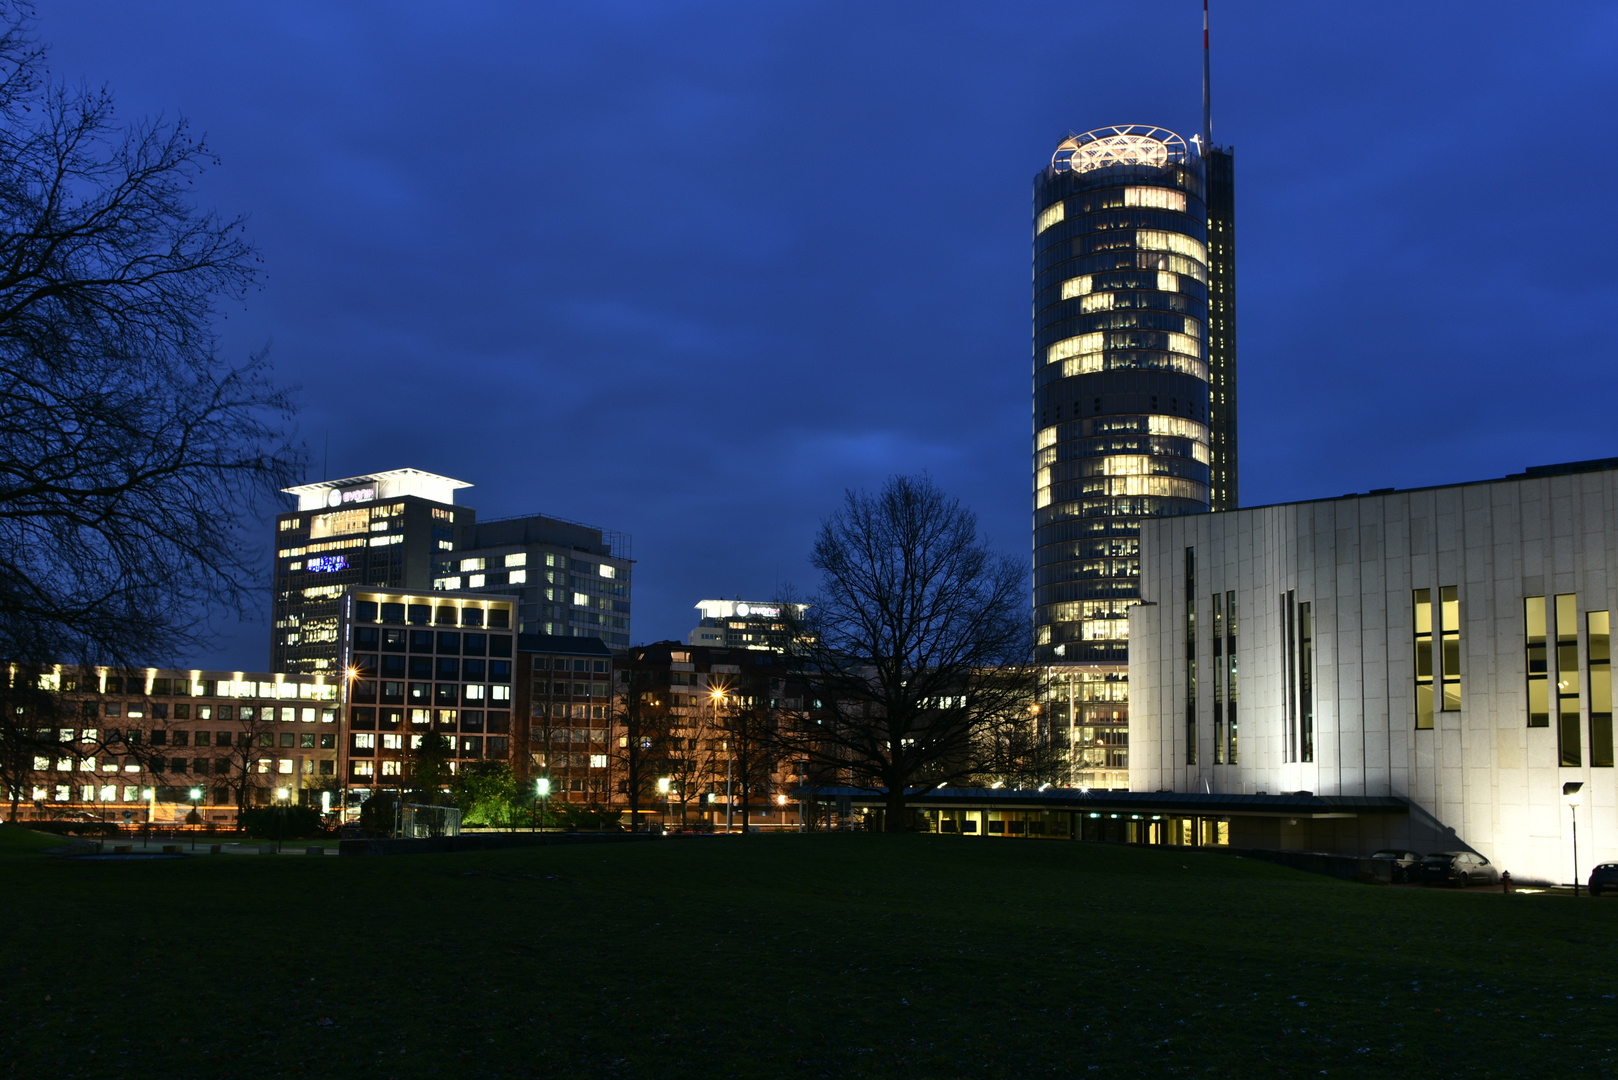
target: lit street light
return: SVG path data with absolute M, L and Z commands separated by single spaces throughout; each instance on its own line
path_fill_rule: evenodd
M 192 806 L 187 823 L 194 826 L 202 824 L 197 809 L 197 805 L 203 797 L 202 788 L 192 787 L 189 793 Z M 195 830 L 192 834 L 192 847 L 194 853 L 195 847 Z
M 727 780 L 726 793 L 727 797 L 726 814 L 726 833 L 730 832 L 732 828 L 732 771 L 733 759 L 728 739 L 725 744 L 727 760 Z M 713 689 L 710 694 L 713 703 L 715 728 L 718 726 L 717 717 L 719 706 L 725 695 L 725 688 L 721 686 Z
M 1577 852 L 1577 816 L 1576 811 L 1582 800 L 1582 782 L 1566 782 L 1563 786 L 1563 793 L 1564 799 L 1569 806 L 1572 817 L 1573 871 L 1573 884 L 1575 896 L 1579 896 L 1579 876 Z
M 290 797 L 290 789 L 284 787 L 275 789 L 275 797 L 278 804 L 276 808 L 277 828 L 277 854 L 281 854 L 284 835 L 284 826 L 286 805 Z
M 537 778 L 535 785 L 536 800 L 538 800 L 541 823 L 550 788 L 550 782 L 548 778 Z

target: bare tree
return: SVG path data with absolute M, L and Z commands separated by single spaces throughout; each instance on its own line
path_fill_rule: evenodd
M 703 778 L 712 775 L 716 753 L 714 743 L 717 736 L 713 722 L 713 709 L 706 705 L 689 707 L 684 714 L 674 717 L 675 729 L 666 765 L 671 784 L 671 797 L 679 805 L 681 825 L 686 825 L 688 808 L 692 797 L 700 797 Z
M 18 821 L 24 793 L 33 787 L 54 787 L 68 779 L 70 787 L 103 787 L 115 776 L 121 783 L 127 771 L 151 773 L 154 781 L 168 771 L 168 742 L 173 726 L 148 701 L 130 701 L 131 717 L 141 717 L 138 727 L 125 727 L 120 713 L 108 713 L 109 727 L 102 717 L 98 672 L 68 668 L 59 671 L 22 664 L 9 664 L 0 669 L 0 733 L 0 782 L 6 793 L 9 821 Z M 108 673 L 120 696 L 126 680 L 133 686 L 136 676 Z M 123 767 L 116 773 L 109 771 L 115 762 Z
M 652 799 L 656 780 L 665 773 L 670 745 L 672 718 L 666 694 L 651 682 L 652 671 L 629 667 L 621 672 L 624 677 L 613 713 L 610 738 L 614 745 L 610 749 L 622 779 L 624 793 L 629 804 L 631 831 L 637 830 L 642 801 Z
M 23 665 L 10 665 L 0 671 L 0 782 L 4 787 L 11 822 L 16 824 L 25 794 L 36 783 L 43 768 L 51 768 L 63 753 L 58 726 L 67 705 L 59 695 L 42 688 L 38 671 Z
M 0 4 L 0 656 L 37 664 L 163 661 L 208 637 L 212 609 L 248 610 L 262 575 L 252 511 L 301 474 L 302 456 L 284 432 L 293 407 L 287 393 L 272 384 L 262 356 L 233 365 L 219 357 L 212 325 L 222 303 L 240 300 L 258 278 L 257 258 L 243 236 L 243 222 L 194 207 L 190 200 L 194 178 L 215 159 L 182 121 L 116 122 L 108 92 L 48 83 L 26 6 Z
M 537 792 L 533 781 L 542 778 L 552 781 L 558 743 L 567 745 L 570 720 L 565 714 L 568 709 L 567 694 L 559 689 L 565 684 L 556 682 L 552 659 L 545 657 L 542 682 L 533 670 L 525 674 L 531 681 L 528 726 L 528 746 L 524 754 L 518 755 L 522 763 L 518 782 L 530 793 Z M 555 789 L 554 782 L 551 786 L 551 795 L 565 802 L 566 793 Z M 547 796 L 539 811 L 542 816 L 548 812 L 549 800 Z M 532 761 L 535 754 L 540 756 L 540 762 Z
M 715 714 L 714 737 L 722 742 L 729 769 L 729 778 L 733 793 L 739 794 L 743 834 L 749 830 L 753 795 L 764 793 L 769 785 L 779 744 L 777 737 L 781 712 L 770 695 L 769 678 L 750 673 L 737 677 L 737 681 L 729 685 Z
M 215 749 L 227 751 L 215 760 L 223 763 L 224 773 L 214 775 L 214 783 L 230 791 L 235 801 L 238 814 L 254 805 L 256 791 L 273 786 L 276 777 L 267 771 L 276 756 L 275 746 L 279 725 L 275 724 L 273 707 L 238 704 L 221 705 L 216 720 L 231 727 L 215 736 L 221 740 Z M 223 740 L 228 731 L 232 738 L 228 745 Z
M 823 522 L 810 562 L 823 574 L 809 622 L 801 634 L 805 673 L 817 703 L 779 736 L 789 753 L 850 769 L 856 781 L 886 788 L 886 829 L 901 832 L 907 827 L 907 793 L 911 787 L 959 781 L 992 765 L 992 728 L 1026 710 L 1034 689 L 1026 567 L 1019 561 L 992 551 L 978 535 L 976 517 L 924 477 L 893 477 L 878 494 L 847 492 L 843 507 Z

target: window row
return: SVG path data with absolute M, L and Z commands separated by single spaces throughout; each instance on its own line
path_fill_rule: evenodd
M 531 715 L 536 718 L 610 719 L 612 707 L 608 705 L 552 702 L 540 702 L 532 706 Z
M 486 681 L 509 682 L 512 674 L 512 662 L 508 660 L 459 659 L 452 656 L 413 655 L 409 656 L 384 654 L 359 654 L 352 657 L 353 675 L 363 679 L 387 678 L 447 681 Z
M 350 709 L 350 728 L 357 732 L 381 731 L 385 733 L 399 731 L 407 721 L 412 729 L 425 730 L 429 725 L 441 732 L 463 731 L 502 734 L 509 732 L 510 712 L 502 710 L 469 710 L 449 708 L 377 709 L 366 707 L 356 707 Z M 375 746 L 374 741 L 358 741 L 352 745 L 368 748 Z M 383 748 L 389 747 L 384 734 Z
M 1061 339 L 1047 347 L 1045 355 L 1047 364 L 1106 350 L 1135 349 L 1159 349 L 1181 354 L 1198 360 L 1203 359 L 1202 328 L 1195 319 L 1173 316 L 1173 325 L 1184 329 L 1168 330 L 1170 316 L 1166 315 L 1152 319 L 1165 325 L 1143 328 L 1136 324 L 1145 321 L 1142 316 L 1151 313 L 1130 312 L 1115 314 L 1112 320 L 1123 325 L 1088 332 Z
M 533 670 L 538 671 L 546 670 L 584 672 L 605 673 L 609 671 L 610 662 L 606 660 L 551 658 L 535 656 L 532 662 Z
M 184 679 L 106 676 L 97 684 L 92 682 L 81 685 L 77 677 L 51 675 L 41 678 L 42 689 L 67 693 L 84 692 L 151 697 L 260 698 L 273 699 L 336 700 L 337 684 L 317 683 L 236 681 L 226 680 L 199 680 L 194 682 Z M 174 708 L 190 708 L 190 703 L 175 703 Z M 169 704 L 153 702 L 152 707 L 169 708 Z M 139 702 L 130 704 L 135 707 L 145 707 Z
M 508 634 L 467 633 L 444 631 L 392 629 L 367 626 L 354 626 L 352 637 L 357 652 L 430 653 L 457 655 L 510 657 L 512 653 L 512 636 Z
M 130 773 L 228 775 L 237 770 L 241 763 L 238 758 L 181 757 L 129 758 L 108 758 L 56 759 L 35 756 L 33 763 L 35 772 Z M 258 773 L 268 773 L 277 759 L 255 759 Z M 293 772 L 294 759 L 284 758 L 275 767 L 281 772 Z M 334 737 L 326 736 L 321 739 L 321 749 L 335 749 Z M 313 761 L 306 761 L 306 771 L 313 771 Z M 315 748 L 305 742 L 304 748 Z
M 388 704 L 408 704 L 414 706 L 447 706 L 466 705 L 481 706 L 486 703 L 500 707 L 511 700 L 511 686 L 502 684 L 472 684 L 412 682 L 362 679 L 355 679 L 351 696 L 351 702 L 365 705 Z
M 1554 703 L 1560 766 L 1577 767 L 1584 764 L 1587 731 L 1590 766 L 1612 768 L 1614 761 L 1610 623 L 1610 611 L 1586 611 L 1583 672 L 1579 660 L 1580 624 L 1576 594 L 1557 594 L 1549 606 L 1545 595 L 1524 598 L 1528 711 L 1527 724 L 1531 729 L 1549 727 Z M 1583 704 L 1587 693 L 1588 725 L 1584 721 Z
M 462 759 L 479 759 L 504 760 L 510 755 L 509 738 L 502 736 L 457 736 L 446 749 L 451 757 Z M 349 779 L 355 781 L 367 781 L 374 777 L 404 777 L 409 775 L 409 761 L 397 759 L 357 759 L 350 761 Z
M 399 602 L 384 602 L 360 600 L 355 602 L 354 618 L 357 623 L 381 623 L 473 627 L 487 627 L 493 629 L 510 629 L 510 610 L 506 605 L 476 606 L 469 604 L 458 607 L 447 604 L 434 605 Z

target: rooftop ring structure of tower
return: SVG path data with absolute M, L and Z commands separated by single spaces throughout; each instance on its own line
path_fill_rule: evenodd
M 1037 644 L 1042 662 L 1121 664 L 1127 661 L 1127 608 L 1139 595 L 1139 525 L 1143 518 L 1207 511 L 1210 475 L 1207 216 L 1202 160 L 1171 130 L 1142 124 L 1097 129 L 1063 139 L 1033 184 L 1034 598 Z

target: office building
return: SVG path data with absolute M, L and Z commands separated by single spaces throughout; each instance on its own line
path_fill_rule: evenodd
M 307 484 L 284 490 L 297 499 L 297 510 L 276 517 L 271 670 L 303 674 L 332 673 L 338 670 L 339 599 L 353 586 L 406 590 L 430 590 L 435 554 L 455 551 L 455 526 L 475 520 L 475 511 L 454 505 L 455 491 L 472 485 L 465 482 L 412 469 L 400 469 L 364 476 Z
M 1125 786 L 1128 765 L 1127 610 L 1138 595 L 1139 531 L 1143 519 L 1201 513 L 1210 506 L 1210 422 L 1208 214 L 1202 161 L 1177 134 L 1159 127 L 1129 126 L 1095 130 L 1063 140 L 1034 184 L 1034 606 L 1037 656 L 1047 667 L 1041 695 L 1041 740 L 1067 744 L 1071 785 L 1110 788 Z
M 319 677 L 200 670 L 80 668 L 58 666 L 43 674 L 41 686 L 60 695 L 57 715 L 49 719 L 57 740 L 50 753 L 37 753 L 22 786 L 25 816 L 38 820 L 80 815 L 122 824 L 181 823 L 194 809 L 202 823 L 232 827 L 238 807 L 278 804 L 330 806 L 338 789 L 339 683 Z
M 1035 619 L 1042 658 L 1067 662 L 1122 663 L 1126 657 L 1126 606 L 1137 593 L 1139 526 L 1144 518 L 1203 512 L 1209 505 L 1209 376 L 1207 352 L 1207 218 L 1201 164 L 1178 135 L 1165 129 L 1130 126 L 1094 131 L 1065 139 L 1035 182 L 1034 317 Z
M 613 721 L 612 654 L 598 637 L 522 634 L 518 636 L 518 672 L 515 686 L 518 753 L 513 764 L 525 790 L 532 790 L 531 781 L 542 777 L 550 781 L 549 797 L 553 802 L 606 803 L 612 799 L 611 729 Z
M 781 652 L 790 651 L 795 638 L 803 632 L 803 624 L 809 605 L 774 602 L 742 601 L 739 597 L 734 600 L 704 600 L 695 605 L 702 615 L 698 626 L 688 634 L 688 645 Z
M 1618 607 L 1618 459 L 1537 468 L 1498 480 L 1337 498 L 1150 521 L 1142 529 L 1142 605 L 1131 610 L 1131 786 L 1137 791 L 1400 800 L 1410 812 L 1352 817 L 1296 815 L 1266 820 L 1232 819 L 1233 843 L 1364 854 L 1379 847 L 1476 851 L 1521 880 L 1572 881 L 1574 813 L 1582 868 L 1618 858 L 1618 807 L 1612 722 L 1611 615 Z M 1570 808 L 1564 788 L 1583 801 Z
M 271 669 L 308 674 L 333 672 L 338 668 L 338 600 L 351 587 L 482 592 L 518 597 L 516 631 L 600 638 L 609 645 L 623 646 L 629 643 L 631 568 L 629 536 L 540 514 L 480 522 L 473 508 L 455 505 L 455 493 L 470 483 L 413 469 L 401 469 L 284 489 L 297 498 L 297 510 L 277 517 Z
M 379 788 L 396 789 L 410 786 L 413 764 L 433 734 L 444 740 L 444 757 L 450 773 L 473 762 L 510 759 L 516 597 L 427 590 L 383 590 L 352 586 L 339 598 L 340 667 L 347 687 L 346 762 L 347 806 L 355 808 Z
M 650 749 L 659 778 L 669 781 L 642 798 L 642 810 L 674 825 L 740 829 L 745 788 L 748 824 L 765 829 L 799 828 L 799 807 L 787 793 L 802 783 L 806 764 L 780 756 L 763 733 L 781 711 L 794 712 L 805 708 L 807 689 L 790 660 L 766 649 L 690 646 L 674 641 L 662 641 L 620 652 L 614 660 L 614 684 L 620 710 L 627 695 L 638 695 L 661 736 Z M 624 770 L 619 767 L 614 798 L 617 810 L 627 808 Z
M 1166 128 L 1135 125 L 1099 129 L 1066 138 L 1034 182 L 1034 604 L 1037 658 L 1045 665 L 1036 735 L 1043 745 L 1065 745 L 1071 787 L 1121 789 L 1128 777 L 1128 608 L 1138 594 L 1140 524 L 1152 519 L 1236 508 L 1239 498 L 1237 428 L 1234 154 L 1213 142 L 1207 16 L 1204 10 L 1202 132 L 1188 142 Z
M 519 597 L 518 630 L 525 634 L 599 639 L 611 648 L 629 645 L 632 578 L 631 538 L 626 534 L 539 514 L 494 520 L 458 522 L 454 554 L 440 555 L 434 562 L 433 587 L 446 590 L 489 591 Z

